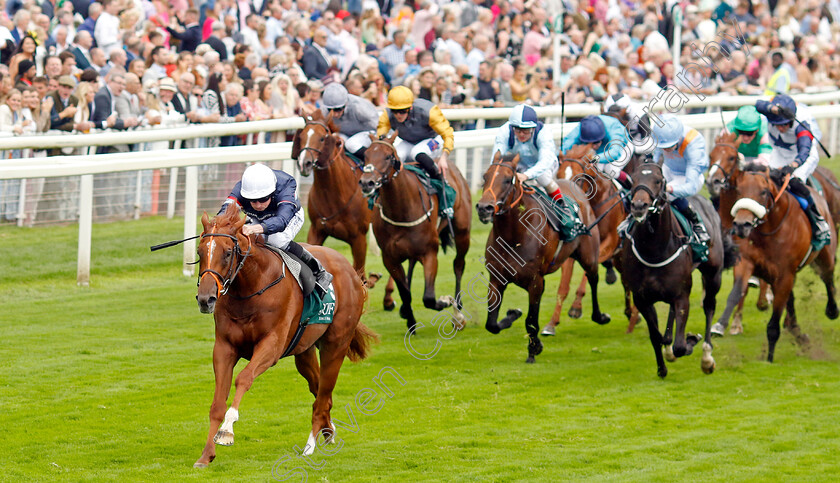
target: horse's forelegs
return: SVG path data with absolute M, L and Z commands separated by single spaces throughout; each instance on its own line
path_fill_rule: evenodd
M 697 340 L 686 341 L 685 331 L 689 312 L 689 299 L 688 294 L 682 294 L 675 299 L 673 303 L 675 330 L 673 346 L 673 350 L 675 357 L 680 357 L 690 355 Z
M 350 240 L 350 243 L 354 269 L 364 282 L 366 279 L 365 266 L 366 262 L 367 246 L 366 236 L 364 234 L 360 233 Z M 371 289 L 375 283 L 375 280 L 369 286 Z
M 529 308 L 525 324 L 529 339 L 528 348 L 528 356 L 526 363 L 535 363 L 535 356 L 539 355 L 543 350 L 543 346 L 539 338 L 539 315 L 540 301 L 544 291 L 544 278 L 538 275 L 532 282 L 528 289 L 529 297 Z
M 667 375 L 667 369 L 662 352 L 662 336 L 658 328 L 658 317 L 654 305 L 645 301 L 641 302 L 636 298 L 636 306 L 640 313 L 644 318 L 648 326 L 650 339 L 655 354 L 657 366 L 657 373 L 660 378 L 665 378 Z
M 555 335 L 555 327 L 558 325 L 562 311 L 563 304 L 570 291 L 570 284 L 574 268 L 574 259 L 567 259 L 561 266 L 560 270 L 561 274 L 561 281 L 558 287 L 555 303 L 555 309 L 550 321 L 542 331 L 542 335 L 546 335 L 551 336 Z
M 836 294 L 834 280 L 835 257 L 833 252 L 829 250 L 830 245 L 823 249 L 818 256 L 814 265 L 818 273 L 826 288 L 827 296 L 827 302 L 825 310 L 825 314 L 829 319 L 833 320 L 837 319 L 840 314 L 836 301 Z
M 416 322 L 411 305 L 411 293 L 405 271 L 401 263 L 384 257 L 383 261 L 395 284 L 400 296 L 402 304 L 399 311 L 400 316 L 406 320 L 408 330 L 413 332 L 415 330 Z
M 508 311 L 507 315 L 499 322 L 498 317 L 501 307 L 506 284 L 496 278 L 492 271 L 490 271 L 490 279 L 487 299 L 488 307 L 488 315 L 485 327 L 489 333 L 497 334 L 502 330 L 510 327 L 513 321 L 521 315 L 521 311 L 517 309 Z
M 722 274 L 721 270 L 717 270 L 712 273 L 704 274 L 703 280 L 704 294 L 703 306 L 705 318 L 704 342 L 702 347 L 703 353 L 701 360 L 701 370 L 706 374 L 711 374 L 715 368 L 715 362 L 712 356 L 711 326 L 716 306 L 716 296 L 720 289 Z
M 319 385 L 319 374 L 320 370 L 315 348 L 315 346 L 312 346 L 304 352 L 295 355 L 295 364 L 298 371 L 306 380 L 308 383 L 309 389 L 312 394 L 317 397 Z
M 611 317 L 606 313 L 600 311 L 600 308 L 598 296 L 598 266 L 596 260 L 587 271 L 584 280 L 588 281 L 590 288 L 592 303 L 592 320 L 600 325 L 604 325 L 610 323 Z
M 213 361 L 215 377 L 215 386 L 214 395 L 209 414 L 210 424 L 207 441 L 200 458 L 195 462 L 194 467 L 201 468 L 206 466 L 216 457 L 214 438 L 225 414 L 226 402 L 230 391 L 233 369 L 238 359 L 236 352 L 229 344 L 217 340 L 214 346 L 213 355 Z
M 736 306 L 741 303 L 746 292 L 748 281 L 754 270 L 754 265 L 743 257 L 736 265 L 733 270 L 734 277 L 733 286 L 728 296 L 724 310 L 716 323 L 711 327 L 711 334 L 714 336 L 723 336 L 726 328 L 729 324 L 729 320 Z
M 285 346 L 285 341 L 280 342 L 275 335 L 269 335 L 261 340 L 256 346 L 249 362 L 241 372 L 237 375 L 235 383 L 235 393 L 233 402 L 225 415 L 225 420 L 214 439 L 217 444 L 229 446 L 233 444 L 234 437 L 233 430 L 233 423 L 239 419 L 239 406 L 244 395 L 250 388 L 255 378 L 272 366 L 277 361 Z
M 437 253 L 429 253 L 420 261 L 423 265 L 425 287 L 423 297 L 423 303 L 426 308 L 439 311 L 451 306 L 454 300 L 452 296 L 436 298 L 435 287 L 435 283 L 438 267 Z
M 769 284 L 762 279 L 759 283 L 759 293 L 757 301 L 756 306 L 759 311 L 764 311 L 768 309 L 772 301 L 767 295 L 772 292 L 769 291 Z M 742 300 L 741 307 L 744 305 Z
M 383 299 L 383 306 L 384 310 L 389 311 L 393 311 L 396 305 L 394 300 L 393 295 L 395 284 L 393 277 L 389 275 L 386 285 L 384 298 Z
M 774 294 L 773 311 L 767 326 L 767 331 L 768 347 L 767 358 L 768 362 L 773 362 L 775 347 L 780 335 L 780 321 L 782 312 L 787 305 L 788 299 L 791 294 L 794 281 L 794 274 L 785 274 L 778 278 L 772 286 Z

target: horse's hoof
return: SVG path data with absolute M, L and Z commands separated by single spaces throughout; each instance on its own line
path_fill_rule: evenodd
M 723 337 L 724 335 L 725 327 L 719 323 L 715 323 L 711 328 L 711 335 L 715 337 Z
M 492 334 L 497 334 L 501 332 L 501 330 L 498 326 L 497 324 L 490 324 L 489 322 L 485 324 L 485 329 Z
M 663 347 L 663 352 L 665 359 L 669 362 L 673 362 L 677 360 L 677 357 L 674 355 L 672 345 L 667 345 Z M 660 376 L 663 377 L 665 376 Z
M 730 336 L 731 335 L 739 335 L 743 334 L 743 329 L 742 325 L 738 324 L 733 324 L 729 331 Z
M 410 306 L 406 304 L 403 304 L 400 308 L 399 313 L 400 317 L 407 320 L 411 320 L 413 314 Z
M 714 372 L 716 364 L 714 359 L 712 356 L 712 346 L 708 342 L 704 342 L 702 351 L 703 353 L 701 360 L 701 368 L 704 374 L 710 374 Z
M 437 310 L 442 310 L 451 306 L 455 303 L 455 298 L 450 295 L 446 295 L 438 298 L 436 305 Z
M 457 331 L 461 331 L 465 328 L 466 324 L 466 317 L 460 311 L 456 309 L 453 315 L 453 325 Z
M 661 379 L 665 379 L 665 376 L 666 378 L 668 372 L 666 367 L 664 366 L 657 370 L 657 374 Z
M 522 316 L 522 311 L 519 309 L 509 309 L 506 314 L 506 315 L 498 324 L 499 330 L 503 330 L 511 327 L 514 321 Z
M 825 312 L 825 314 L 830 320 L 834 320 L 837 319 L 840 314 L 836 305 L 831 306 L 827 305 Z
M 529 343 L 529 354 L 532 356 L 536 356 L 542 353 L 542 352 L 544 348 L 542 343 L 538 338 L 534 344 Z
M 548 325 L 541 331 L 541 335 L 546 336 L 555 336 L 555 325 Z
M 209 464 L 210 463 L 205 463 L 199 460 L 195 462 L 193 466 L 195 468 L 201 468 L 199 469 L 207 468 Z
M 593 321 L 600 325 L 604 325 L 608 324 L 611 320 L 611 318 L 609 314 L 605 313 L 602 312 L 599 317 L 593 317 Z
M 687 333 L 685 339 L 688 347 L 692 347 L 699 343 L 703 339 L 701 335 L 699 334 L 695 334 Z
M 581 318 L 582 314 L 582 310 L 581 308 L 571 307 L 568 312 L 568 316 L 573 319 L 577 319 Z
M 234 443 L 234 433 L 230 431 L 224 430 L 219 430 L 215 436 L 214 441 L 217 445 L 226 446 L 232 446 Z
M 525 362 L 529 364 L 531 364 L 535 363 L 535 358 L 533 355 L 529 355 Z
M 395 301 L 391 300 L 390 302 L 388 301 L 383 302 L 383 308 L 385 311 L 389 311 L 389 312 L 394 310 L 396 306 Z
M 608 285 L 610 285 L 614 284 L 617 280 L 617 276 L 614 269 L 608 269 L 606 273 L 605 280 Z

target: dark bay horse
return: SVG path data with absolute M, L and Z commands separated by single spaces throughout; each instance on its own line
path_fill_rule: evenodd
M 367 246 L 367 236 L 371 220 L 371 211 L 359 189 L 358 180 L 361 175 L 361 168 L 345 154 L 342 140 L 330 114 L 326 120 L 319 109 L 311 116 L 306 116 L 304 127 L 296 132 L 293 142 L 292 157 L 296 161 L 301 174 L 308 177 L 314 171 L 313 185 L 309 193 L 307 211 L 311 222 L 307 236 L 307 244 L 322 245 L 328 236 L 347 242 L 351 248 L 354 267 L 362 279 L 366 279 L 365 268 Z M 373 286 L 380 276 L 371 274 L 369 288 Z
M 620 258 L 618 254 L 619 239 L 617 229 L 620 223 L 625 219 L 627 214 L 618 189 L 606 174 L 601 173 L 588 158 L 593 152 L 588 153 L 579 146 L 574 146 L 561 161 L 558 173 L 559 178 L 575 182 L 586 196 L 596 217 L 602 217 L 598 224 L 600 239 L 600 250 L 599 261 L 607 267 L 607 284 L 614 283 L 616 278 L 613 268 L 617 262 L 620 268 Z M 558 290 L 555 311 L 550 322 L 542 331 L 542 335 L 555 335 L 555 326 L 559 323 L 563 302 L 569 293 L 574 263 L 568 259 L 561 268 L 562 279 Z M 627 332 L 631 332 L 638 321 L 639 315 L 632 303 L 631 293 L 622 276 L 625 295 L 625 314 L 629 320 Z M 585 294 L 587 280 L 584 276 L 577 290 L 575 299 L 569 311 L 569 317 L 580 318 L 582 311 L 582 299 Z
M 529 295 L 529 306 L 525 324 L 529 338 L 527 363 L 533 363 L 543 347 L 539 337 L 539 310 L 545 284 L 544 277 L 558 270 L 565 260 L 571 258 L 578 261 L 586 272 L 592 295 L 592 320 L 600 324 L 609 323 L 610 316 L 600 311 L 597 292 L 599 252 L 598 226 L 593 227 L 589 235 L 581 235 L 569 242 L 562 242 L 557 232 L 546 222 L 545 207 L 532 195 L 533 191 L 523 186 L 515 175 L 520 158 L 518 154 L 502 156 L 497 152 L 484 177 L 484 191 L 476 207 L 480 221 L 484 223 L 493 223 L 486 247 L 486 264 L 490 277 L 486 330 L 495 334 L 509 327 L 522 313 L 519 309 L 509 310 L 503 320 L 497 320 L 503 296 L 508 283 L 512 282 L 526 290 Z M 589 226 L 595 217 L 583 193 L 572 183 L 562 180 L 558 182 L 565 197 L 573 197 L 579 204 L 582 221 Z
M 374 234 L 382 251 L 383 263 L 395 282 L 402 301 L 399 313 L 407 322 L 408 329 L 414 332 L 416 321 L 411 304 L 411 281 L 414 268 L 418 261 L 423 265 L 425 285 L 423 303 L 426 308 L 440 311 L 450 306 L 457 300 L 450 296 L 435 298 L 435 281 L 438 269 L 437 253 L 440 245 L 454 244 L 456 253 L 453 264 L 455 276 L 455 293 L 459 295 L 465 264 L 465 259 L 470 243 L 471 213 L 471 194 L 465 179 L 454 163 L 450 163 L 446 175 L 447 182 L 458 192 L 454 203 L 454 217 L 449 221 L 438 219 L 438 197 L 429 195 L 416 174 L 403 168 L 394 144 L 397 134 L 396 130 L 391 136 L 377 139 L 373 136 L 371 146 L 366 150 L 364 172 L 359 181 L 363 193 L 368 197 L 379 192 L 372 219 Z M 456 309 L 456 318 L 463 325 L 463 315 Z M 408 273 L 401 264 L 408 260 Z M 460 310 L 460 296 L 455 307 Z
M 719 218 L 710 201 L 698 196 L 688 198 L 703 220 L 710 236 L 708 260 L 698 266 L 693 262 L 691 249 L 679 226 L 666 195 L 666 184 L 660 165 L 652 163 L 643 163 L 633 173 L 634 184 L 631 194 L 631 215 L 637 220 L 622 248 L 622 264 L 625 276 L 632 289 L 636 306 L 646 321 L 656 358 L 659 378 L 668 375 L 663 356 L 663 348 L 669 360 L 691 354 L 700 337 L 696 335 L 687 336 L 685 331 L 689 313 L 689 298 L 692 286 L 692 273 L 695 267 L 701 271 L 704 291 L 703 307 L 705 315 L 705 328 L 701 368 L 707 375 L 715 370 L 710 330 L 723 269 L 735 260 L 734 246 L 728 236 L 722 234 Z M 670 311 L 664 336 L 660 332 L 654 303 L 660 300 L 670 305 Z M 676 331 L 671 349 L 673 324 L 676 320 Z
M 206 213 L 202 217 L 203 231 L 198 249 L 200 270 L 197 299 L 201 312 L 215 314 L 215 342 L 213 352 L 215 390 L 210 412 L 210 426 L 205 448 L 194 466 L 205 467 L 216 457 L 215 444 L 228 446 L 234 443 L 233 423 L 238 420 L 240 403 L 256 377 L 275 364 L 283 354 L 294 355 L 296 368 L 307 381 L 311 392 L 314 396 L 311 430 L 305 451 L 313 451 L 320 435 L 331 440 L 335 430 L 331 422 L 332 393 L 345 356 L 355 362 L 367 358 L 370 341 L 377 339 L 376 334 L 359 322 L 368 293 L 353 268 L 343 256 L 329 248 L 314 246 L 307 247 L 333 275 L 336 302 L 332 323 L 308 325 L 294 348 L 289 349 L 298 327 L 304 300 L 301 290 L 278 254 L 252 237 L 243 236 L 241 229 L 245 222 L 235 204 L 230 204 L 225 212 L 210 221 Z M 235 364 L 241 357 L 250 361 L 237 375 L 235 396 L 229 409 L 225 411 Z M 320 354 L 320 368 L 316 350 L 316 346 Z
M 768 349 L 767 360 L 772 363 L 776 343 L 780 335 L 779 321 L 783 309 L 787 308 L 788 325 L 799 343 L 806 341 L 797 329 L 793 291 L 796 272 L 807 264 L 811 264 L 825 285 L 828 298 L 825 313 L 830 319 L 838 318 L 838 310 L 835 298 L 834 273 L 837 234 L 832 232 L 831 242 L 815 254 L 811 249 L 811 227 L 806 215 L 792 194 L 786 191 L 780 194 L 779 189 L 769 175 L 769 169 L 763 166 L 749 165 L 739 171 L 734 181 L 738 199 L 732 207 L 734 236 L 750 241 L 741 245 L 741 256 L 751 271 L 771 285 L 774 293 L 773 310 L 767 326 Z M 811 193 L 820 211 L 829 223 L 833 222 L 825 201 L 815 193 Z

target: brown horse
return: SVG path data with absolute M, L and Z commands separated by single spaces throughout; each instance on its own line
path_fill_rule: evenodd
M 471 195 L 466 181 L 454 163 L 449 165 L 446 175 L 447 182 L 458 192 L 454 203 L 454 217 L 450 220 L 438 220 L 438 196 L 429 196 L 417 175 L 403 168 L 394 144 L 397 134 L 396 130 L 391 136 L 377 139 L 373 136 L 371 146 L 366 150 L 364 172 L 359 181 L 363 193 L 367 196 L 378 195 L 373 215 L 373 228 L 376 239 L 382 251 L 383 263 L 396 283 L 402 302 L 399 313 L 407 322 L 408 329 L 414 332 L 416 321 L 411 305 L 411 279 L 416 262 L 423 264 L 425 284 L 423 303 L 426 308 L 440 311 L 456 302 L 456 308 L 460 310 L 460 298 L 447 297 L 435 298 L 435 283 L 438 267 L 437 256 L 439 245 L 443 244 L 445 250 L 448 243 L 454 243 L 456 252 L 453 264 L 456 282 L 455 293 L 459 295 L 461 282 L 465 266 L 465 259 L 470 243 L 471 211 Z M 409 265 L 407 274 L 402 265 L 407 259 Z M 462 325 L 463 315 L 456 311 L 458 320 Z
M 740 172 L 740 164 L 737 150 L 740 142 L 734 133 L 724 133 L 716 137 L 716 144 L 710 154 L 711 166 L 706 184 L 711 195 L 719 197 L 718 209 L 724 229 L 731 229 L 733 216 L 730 212 L 738 197 L 734 185 L 735 179 Z M 738 334 L 742 332 L 741 313 L 747 288 L 746 280 L 753 274 L 736 265 L 736 278 L 725 309 L 719 320 L 712 328 L 713 335 L 722 335 L 727 327 L 734 308 L 735 312 L 730 334 Z M 840 227 L 840 186 L 834 174 L 825 167 L 818 166 L 813 175 L 822 186 L 824 197 L 835 224 L 835 231 Z M 757 305 L 760 311 L 768 307 L 766 294 L 768 287 L 767 283 L 762 281 Z M 741 239 L 736 239 L 736 244 L 749 243 Z
M 313 246 L 307 247 L 333 275 L 336 302 L 332 323 L 309 325 L 295 346 L 291 347 L 298 327 L 304 300 L 301 290 L 278 254 L 252 237 L 247 237 L 240 231 L 245 222 L 235 204 L 230 204 L 225 212 L 210 221 L 206 213 L 202 216 L 203 232 L 198 250 L 200 271 L 197 298 L 201 312 L 215 314 L 215 341 L 213 355 L 215 390 L 210 412 L 210 426 L 205 448 L 194 466 L 205 467 L 215 458 L 215 444 L 228 446 L 234 443 L 233 424 L 239 417 L 238 409 L 245 393 L 260 374 L 279 361 L 282 355 L 294 355 L 296 368 L 308 382 L 310 391 L 314 396 L 311 432 L 304 452 L 310 454 L 318 443 L 319 435 L 331 440 L 335 430 L 331 422 L 332 393 L 345 355 L 355 362 L 367 358 L 370 341 L 377 338 L 376 334 L 359 322 L 366 299 L 366 290 L 353 268 L 343 256 L 329 248 Z M 235 396 L 229 410 L 225 411 L 235 364 L 241 357 L 250 361 L 237 376 Z M 320 369 L 315 350 L 317 345 L 320 353 Z
M 310 220 L 307 243 L 321 246 L 329 235 L 346 242 L 351 246 L 354 268 L 364 280 L 368 231 L 371 219 L 371 211 L 359 189 L 358 180 L 361 175 L 361 168 L 345 154 L 342 140 L 330 114 L 326 120 L 319 109 L 311 116 L 306 116 L 304 127 L 295 133 L 291 157 L 296 160 L 301 174 L 308 177 L 314 170 L 313 184 L 309 193 L 307 210 Z M 369 288 L 373 286 L 380 276 L 371 273 Z
M 511 281 L 529 293 L 529 306 L 525 324 L 529 338 L 527 363 L 533 363 L 543 347 L 539 337 L 539 310 L 545 284 L 544 277 L 556 271 L 569 258 L 577 260 L 585 270 L 592 294 L 592 320 L 599 324 L 607 324 L 611 316 L 600 311 L 597 292 L 599 251 L 599 234 L 597 225 L 593 227 L 589 235 L 581 235 L 569 242 L 562 242 L 558 233 L 546 223 L 545 207 L 533 194 L 533 190 L 525 187 L 515 175 L 520 158 L 518 154 L 508 154 L 503 158 L 498 151 L 484 176 L 484 191 L 476 207 L 481 223 L 493 223 L 486 247 L 486 266 L 490 275 L 486 329 L 494 335 L 509 327 L 522 313 L 520 309 L 509 310 L 503 320 L 497 320 L 505 288 Z M 579 203 L 581 219 L 587 226 L 592 223 L 595 217 L 584 194 L 572 183 L 561 179 L 559 183 L 564 197 L 572 197 Z
M 660 165 L 652 163 L 640 164 L 633 174 L 634 184 L 631 194 L 631 214 L 636 221 L 622 247 L 622 262 L 623 272 L 632 289 L 636 307 L 646 320 L 657 363 L 657 374 L 663 379 L 668 373 L 663 358 L 663 348 L 669 360 L 691 354 L 700 337 L 696 335 L 686 335 L 685 330 L 689 313 L 689 301 L 692 285 L 692 272 L 696 266 L 701 272 L 704 290 L 703 307 L 706 320 L 701 368 L 706 375 L 714 372 L 715 362 L 712 356 L 711 327 L 723 269 L 735 261 L 734 246 L 728 236 L 722 234 L 719 218 L 709 201 L 698 196 L 691 197 L 690 201 L 703 221 L 711 238 L 707 262 L 695 265 L 685 234 L 681 231 L 666 194 L 666 183 Z M 660 332 L 654 303 L 661 301 L 670 305 L 670 311 L 664 336 Z M 676 333 L 671 347 L 673 323 L 676 322 Z
M 588 153 L 576 146 L 566 154 L 560 165 L 557 177 L 575 182 L 586 195 L 596 217 L 602 217 L 598 224 L 600 239 L 600 249 L 599 262 L 607 267 L 606 280 L 608 284 L 615 283 L 616 277 L 613 268 L 617 262 L 620 268 L 620 260 L 618 248 L 620 242 L 617 231 L 618 225 L 625 219 L 627 215 L 620 191 L 608 177 L 602 173 L 590 162 L 586 160 Z M 561 283 L 558 289 L 555 311 L 550 322 L 542 331 L 542 335 L 554 335 L 556 326 L 559 322 L 563 303 L 568 295 L 574 266 L 573 260 L 567 260 L 561 268 Z M 630 321 L 626 332 L 631 333 L 640 316 L 632 303 L 631 292 L 625 283 L 625 314 Z M 569 311 L 569 317 L 580 318 L 582 311 L 582 299 L 585 294 L 587 280 L 584 276 L 577 290 L 575 299 Z
M 735 236 L 749 241 L 741 245 L 741 254 L 746 266 L 744 270 L 749 270 L 770 284 L 774 292 L 773 311 L 767 326 L 768 349 L 767 360 L 772 363 L 776 343 L 780 335 L 779 322 L 782 310 L 786 307 L 791 329 L 796 327 L 796 319 L 793 292 L 796 272 L 810 263 L 826 286 L 828 299 L 825 312 L 830 319 L 838 318 L 838 308 L 835 300 L 834 271 L 837 242 L 836 233 L 832 233 L 831 242 L 815 254 L 811 249 L 811 230 L 808 218 L 793 195 L 788 192 L 779 193 L 779 189 L 769 175 L 769 169 L 763 166 L 747 165 L 733 179 L 738 199 L 733 206 L 733 231 Z M 829 224 L 832 219 L 824 199 L 812 193 L 815 202 Z M 801 341 L 803 336 L 797 330 L 793 334 Z

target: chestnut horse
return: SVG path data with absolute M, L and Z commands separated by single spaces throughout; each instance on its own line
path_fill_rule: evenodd
M 834 273 L 837 234 L 833 231 L 830 243 L 816 253 L 811 250 L 811 227 L 806 215 L 793 195 L 786 191 L 781 193 L 775 182 L 769 177 L 769 167 L 748 164 L 734 178 L 737 200 L 732 208 L 734 235 L 748 241 L 741 244 L 741 256 L 748 269 L 771 285 L 774 293 L 773 310 L 767 326 L 768 351 L 767 360 L 772 363 L 776 343 L 780 335 L 779 322 L 782 310 L 786 307 L 791 328 L 797 328 L 793 292 L 796 273 L 807 264 L 811 264 L 825 285 L 828 297 L 825 313 L 830 319 L 838 318 L 838 310 L 835 298 Z M 815 193 L 811 193 L 819 210 L 829 223 L 833 222 L 825 201 Z M 805 335 L 793 330 L 798 342 L 804 342 Z
M 330 114 L 326 120 L 319 109 L 311 116 L 306 116 L 304 127 L 295 133 L 291 155 L 296 161 L 301 175 L 308 176 L 314 171 L 313 185 L 309 193 L 307 210 L 310 220 L 307 243 L 321 246 L 329 235 L 346 242 L 351 246 L 354 267 L 364 281 L 367 244 L 367 236 L 372 214 L 359 188 L 358 179 L 361 175 L 361 168 L 345 154 L 342 140 Z M 371 273 L 369 287 L 373 287 L 379 276 Z
M 471 195 L 466 181 L 454 163 L 450 164 L 446 174 L 447 181 L 457 192 L 454 204 L 454 216 L 450 221 L 438 219 L 439 195 L 429 196 L 417 175 L 403 168 L 394 144 L 397 134 L 396 130 L 391 136 L 377 139 L 371 134 L 372 142 L 366 152 L 364 172 L 359 181 L 363 193 L 369 197 L 378 192 L 372 223 L 375 237 L 382 251 L 383 263 L 395 282 L 401 298 L 400 316 L 406 320 L 409 331 L 415 331 L 416 320 L 411 305 L 411 279 L 416 262 L 423 264 L 425 288 L 422 298 L 425 308 L 441 311 L 456 302 L 456 319 L 462 324 L 460 297 L 456 300 L 450 296 L 437 299 L 435 293 L 435 281 L 438 269 L 437 255 L 439 246 L 454 243 L 456 252 L 453 264 L 455 276 L 455 293 L 459 294 L 465 263 L 465 259 L 470 243 L 471 211 Z M 402 265 L 407 259 L 409 265 L 407 274 Z
M 740 143 L 734 133 L 725 133 L 716 137 L 716 144 L 710 154 L 711 167 L 707 181 L 707 187 L 712 196 L 719 196 L 718 210 L 724 229 L 731 229 L 733 216 L 730 211 L 737 198 L 734 182 L 740 171 L 740 164 L 737 150 Z M 735 268 L 735 281 L 724 311 L 712 330 L 713 335 L 723 335 L 734 307 L 735 313 L 729 334 L 738 334 L 742 333 L 741 312 L 747 288 L 747 281 L 753 273 L 747 273 L 739 263 Z M 813 175 L 822 186 L 824 197 L 835 224 L 835 232 L 840 226 L 840 186 L 834 174 L 825 167 L 818 166 Z M 769 285 L 762 280 L 757 307 L 761 310 L 767 309 L 765 293 Z M 736 244 L 747 243 L 740 239 L 736 239 Z M 787 318 L 785 324 L 794 320 Z M 743 294 L 738 302 L 738 294 Z
M 631 194 L 631 214 L 636 221 L 623 245 L 621 254 L 623 273 L 632 289 L 636 306 L 646 321 L 656 358 L 658 377 L 665 378 L 668 372 L 663 357 L 663 348 L 669 360 L 691 354 L 700 337 L 696 335 L 686 335 L 685 331 L 689 313 L 689 301 L 692 285 L 692 272 L 696 266 L 701 272 L 704 290 L 703 307 L 705 315 L 705 328 L 701 368 L 707 375 L 715 370 L 710 330 L 723 269 L 735 261 L 734 246 L 728 236 L 722 234 L 719 218 L 710 201 L 698 196 L 691 197 L 690 202 L 705 224 L 710 237 L 708 261 L 695 265 L 687 238 L 680 228 L 666 195 L 666 184 L 660 164 L 643 163 L 632 174 L 634 184 Z M 664 301 L 671 306 L 664 336 L 660 333 L 654 302 Z M 676 332 L 671 349 L 673 324 L 676 320 Z
M 529 296 L 529 306 L 525 324 L 529 338 L 527 363 L 533 363 L 543 347 L 539 337 L 539 310 L 545 284 L 544 277 L 556 271 L 569 258 L 577 260 L 585 270 L 592 294 L 592 320 L 599 324 L 608 324 L 610 316 L 600 311 L 597 291 L 599 252 L 599 227 L 594 226 L 589 235 L 581 235 L 569 242 L 562 242 L 559 235 L 546 221 L 545 206 L 536 199 L 531 188 L 526 188 L 515 175 L 520 158 L 518 154 L 502 155 L 496 151 L 493 161 L 484 176 L 484 191 L 476 207 L 480 221 L 484 223 L 493 223 L 486 247 L 486 264 L 490 277 L 486 329 L 494 335 L 509 327 L 522 313 L 520 309 L 509 310 L 503 320 L 497 320 L 504 292 L 510 281 L 526 290 Z M 571 182 L 559 180 L 564 197 L 572 197 L 579 203 L 581 220 L 588 226 L 595 217 L 584 194 Z
M 602 217 L 598 223 L 600 238 L 600 250 L 599 261 L 607 267 L 606 279 L 608 284 L 613 284 L 617 278 L 613 269 L 615 263 L 621 264 L 618 255 L 619 238 L 616 227 L 626 218 L 626 212 L 620 191 L 609 177 L 598 170 L 587 158 L 588 153 L 576 146 L 569 151 L 561 162 L 557 177 L 575 182 L 587 197 L 596 217 Z M 555 311 L 550 322 L 542 331 L 542 335 L 554 335 L 556 326 L 559 322 L 563 303 L 569 292 L 571 279 L 574 267 L 573 261 L 567 260 L 561 268 L 562 279 L 558 290 Z M 629 320 L 627 332 L 631 333 L 640 316 L 632 303 L 631 293 L 622 276 L 625 295 L 625 314 Z M 582 311 L 582 299 L 585 294 L 587 280 L 584 276 L 577 290 L 575 299 L 569 311 L 569 317 L 580 318 Z
M 198 249 L 200 274 L 196 299 L 202 313 L 213 313 L 215 320 L 215 342 L 213 352 L 215 391 L 209 414 L 210 426 L 205 447 L 194 467 L 205 467 L 216 457 L 215 444 L 228 446 L 234 443 L 233 423 L 238 420 L 240 403 L 256 377 L 275 364 L 284 355 L 294 355 L 296 368 L 308 382 L 310 391 L 314 396 L 311 430 L 304 453 L 311 454 L 321 434 L 331 440 L 335 430 L 331 422 L 332 393 L 345 356 L 355 362 L 367 358 L 369 343 L 378 336 L 359 321 L 368 294 L 353 268 L 344 257 L 332 249 L 316 246 L 307 247 L 333 275 L 336 303 L 331 324 L 314 324 L 307 327 L 296 344 L 291 348 L 298 327 L 304 300 L 301 289 L 278 254 L 256 238 L 243 235 L 241 229 L 245 222 L 235 204 L 230 204 L 225 212 L 210 221 L 206 213 L 202 216 L 203 231 Z M 225 412 L 234 366 L 241 357 L 251 361 L 237 374 L 234 400 Z M 320 369 L 315 350 L 317 346 L 320 354 Z

